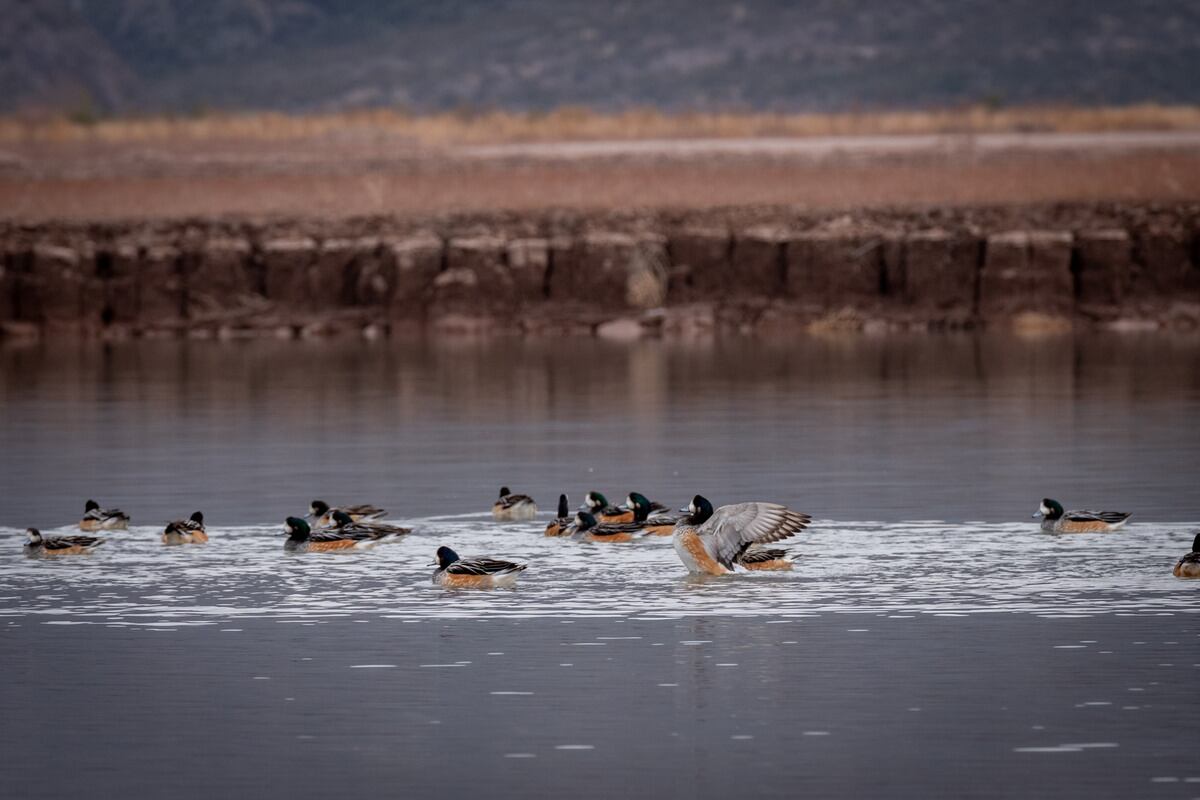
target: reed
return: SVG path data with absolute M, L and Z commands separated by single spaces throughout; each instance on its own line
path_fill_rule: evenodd
M 1097 132 L 1200 129 L 1200 107 L 1142 104 L 1116 107 L 1042 106 L 999 108 L 984 105 L 935 110 L 810 113 L 713 112 L 675 113 L 639 108 L 609 114 L 582 107 L 564 107 L 546 112 L 481 111 L 414 114 L 392 109 L 362 110 L 300 116 L 273 112 L 219 112 L 183 117 L 157 116 L 86 118 L 58 115 L 0 116 L 0 141 L 6 144 L 92 142 L 121 144 L 170 141 L 255 141 L 268 142 L 361 137 L 396 140 L 429 147 L 492 143 L 554 141 L 794 137 L 1013 132 Z

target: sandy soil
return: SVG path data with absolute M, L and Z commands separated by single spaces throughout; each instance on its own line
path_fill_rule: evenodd
M 543 143 L 422 149 L 405 140 L 332 138 L 282 145 L 251 141 L 101 144 L 13 145 L 0 152 L 0 216 L 15 220 L 149 218 L 231 215 L 347 216 L 501 210 L 668 208 L 700 208 L 770 204 L 815 209 L 897 206 L 1006 204 L 1094 201 L 1174 201 L 1200 198 L 1200 132 L 1167 133 L 1035 134 L 787 139 Z

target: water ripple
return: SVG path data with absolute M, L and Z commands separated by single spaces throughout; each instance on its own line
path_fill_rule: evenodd
M 950 523 L 930 520 L 899 523 L 822 521 L 788 546 L 800 555 L 795 571 L 705 578 L 686 575 L 667 537 L 611 546 L 542 537 L 543 522 L 501 525 L 482 514 L 407 520 L 417 531 L 403 540 L 360 551 L 303 555 L 285 553 L 278 525 L 213 528 L 208 546 L 160 546 L 157 528 L 140 527 L 106 536 L 110 540 L 93 555 L 52 560 L 21 558 L 22 530 L 0 529 L 0 619 L 166 629 L 260 619 L 308 625 L 346 617 L 421 619 L 444 617 L 615 617 L 664 618 L 705 615 L 795 618 L 830 613 L 874 614 L 896 618 L 924 614 L 1024 613 L 1050 617 L 1195 613 L 1200 583 L 1175 580 L 1169 572 L 1176 558 L 1189 549 L 1197 524 L 1133 524 L 1113 535 L 1048 536 L 1029 524 Z M 447 591 L 430 584 L 432 555 L 444 543 L 467 555 L 495 555 L 530 563 L 517 589 L 486 592 Z

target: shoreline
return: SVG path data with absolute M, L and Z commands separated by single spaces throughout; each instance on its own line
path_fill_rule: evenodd
M 1200 203 L 1067 203 L 1038 205 L 814 212 L 787 206 L 598 213 L 560 210 L 348 218 L 183 218 L 163 221 L 0 223 L 0 337 L 96 337 L 293 338 L 353 334 L 370 338 L 411 333 L 597 337 L 618 340 L 746 334 L 769 336 L 809 333 L 973 330 L 986 327 L 1040 333 L 1091 330 L 1190 332 L 1200 328 Z

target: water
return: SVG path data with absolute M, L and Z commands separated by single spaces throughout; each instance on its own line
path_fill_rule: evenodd
M 141 342 L 110 346 L 36 346 L 0 349 L 2 525 L 52 527 L 77 521 L 89 496 L 132 513 L 135 523 L 161 524 L 200 508 L 216 524 L 276 523 L 320 496 L 335 503 L 373 502 L 402 517 L 486 511 L 501 484 L 532 495 L 549 511 L 562 490 L 578 501 L 592 487 L 620 497 L 633 488 L 663 502 L 685 502 L 698 491 L 718 504 L 749 499 L 774 499 L 826 519 L 895 521 L 919 519 L 1011 521 L 1026 519 L 1046 494 L 1072 507 L 1113 506 L 1135 512 L 1138 520 L 1185 521 L 1199 519 L 1194 494 L 1200 461 L 1200 338 L 1093 336 L 1025 340 L 1006 337 L 812 338 L 786 342 L 644 343 L 629 346 L 590 341 L 312 342 Z
M 1200 340 L 1161 337 L 1016 339 L 994 336 L 617 345 L 592 342 L 166 342 L 2 348 L 0 564 L 0 779 L 13 796 L 309 797 L 377 793 L 530 796 L 1108 797 L 1200 798 L 1194 751 L 1200 652 L 1200 581 L 1176 581 L 1169 570 L 1200 530 L 1194 492 L 1200 467 Z M 794 572 L 689 578 L 666 538 L 603 546 L 541 536 L 559 490 L 578 502 L 590 487 L 617 499 L 633 488 L 674 505 L 699 490 L 717 502 L 776 499 L 816 516 L 811 530 L 784 544 L 798 556 Z M 311 498 L 383 504 L 415 533 L 361 552 L 285 554 L 281 518 L 303 512 Z M 48 560 L 20 556 L 24 526 L 71 532 L 87 496 L 132 512 L 135 523 L 89 556 Z M 429 582 L 438 545 L 529 563 L 516 590 L 448 592 Z M 1029 515 L 1047 493 L 1068 504 L 1134 511 L 1134 521 L 1113 535 L 1044 535 Z M 536 522 L 496 524 L 486 512 L 501 482 L 535 495 L 544 511 Z M 167 548 L 157 542 L 162 523 L 201 508 L 210 522 L 210 545 Z
M 785 546 L 798 558 L 794 571 L 753 573 L 721 578 L 688 577 L 667 537 L 649 537 L 627 544 L 589 543 L 543 536 L 545 521 L 499 524 L 483 513 L 465 516 L 406 519 L 415 531 L 402 539 L 343 553 L 288 554 L 284 552 L 281 526 L 210 527 L 210 545 L 163 547 L 156 528 L 142 527 L 112 533 L 93 555 L 49 561 L 17 558 L 24 531 L 0 528 L 0 546 L 11 555 L 0 567 L 0 624 L 10 617 L 36 623 L 175 629 L 186 626 L 227 626 L 249 619 L 301 623 L 340 619 L 587 618 L 671 619 L 688 616 L 801 617 L 817 614 L 1030 614 L 1042 617 L 1194 612 L 1200 584 L 1165 579 L 1176 559 L 1189 550 L 1200 524 L 1133 523 L 1111 535 L 1048 535 L 1035 523 L 875 523 L 822 520 Z M 464 555 L 492 555 L 529 563 L 516 591 L 449 592 L 431 584 L 435 550 L 445 543 Z

